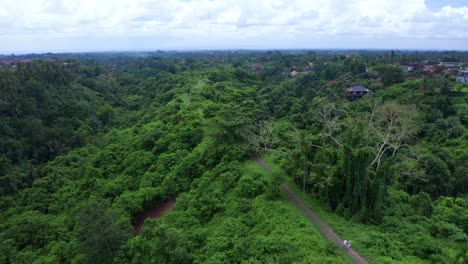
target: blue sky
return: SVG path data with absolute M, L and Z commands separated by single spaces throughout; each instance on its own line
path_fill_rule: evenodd
M 426 3 L 427 7 L 430 9 L 437 11 L 437 10 L 442 8 L 442 7 L 450 5 L 454 7 L 461 7 L 466 6 L 468 5 L 468 1 L 464 0 L 427 0 Z
M 0 7 L 0 54 L 40 52 L 140 50 L 209 49 L 246 49 L 343 48 L 468 50 L 468 0 L 245 0 L 42 0 L 2 0 Z

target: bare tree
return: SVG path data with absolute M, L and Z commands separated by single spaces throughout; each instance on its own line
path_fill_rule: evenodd
M 270 120 L 265 120 L 257 123 L 254 129 L 248 136 L 248 140 L 249 144 L 252 148 L 257 154 L 264 151 L 269 152 L 279 152 L 285 154 L 287 154 L 283 152 L 274 148 L 277 142 L 277 137 L 275 133 L 275 122 Z
M 341 130 L 341 126 L 339 122 L 342 116 L 343 111 L 338 110 L 335 106 L 331 105 L 326 105 L 322 107 L 321 107 L 317 113 L 319 117 L 318 121 L 322 124 L 326 131 L 326 135 L 335 142 L 335 144 L 339 146 L 339 147 L 343 147 L 343 143 L 339 142 L 336 136 Z
M 369 112 L 367 115 L 350 115 L 350 111 L 345 108 L 338 108 L 332 105 L 325 105 L 319 108 L 317 121 L 322 124 L 326 134 L 337 146 L 342 147 L 344 143 L 340 142 L 339 136 L 343 131 L 357 128 L 360 123 L 363 129 L 359 130 L 363 137 L 367 142 L 364 144 L 375 149 L 375 156 L 370 165 L 375 166 L 377 171 L 380 168 L 381 160 L 385 153 L 390 151 L 392 158 L 401 147 L 407 146 L 408 141 L 412 139 L 420 131 L 419 118 L 419 114 L 417 110 L 414 106 L 406 105 L 401 105 L 395 102 L 390 102 L 383 104 L 378 99 L 363 99 L 368 100 Z
M 376 169 L 378 170 L 380 165 L 382 156 L 388 151 L 391 151 L 392 158 L 398 150 L 403 146 L 407 146 L 407 142 L 413 138 L 420 131 L 419 118 L 419 114 L 416 108 L 410 105 L 401 105 L 395 102 L 391 102 L 371 108 L 371 113 L 368 121 L 369 123 L 369 134 L 373 136 L 377 142 L 375 146 L 376 152 L 375 156 L 370 166 L 376 165 Z

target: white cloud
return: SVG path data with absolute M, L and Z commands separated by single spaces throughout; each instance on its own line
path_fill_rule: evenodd
M 0 44 L 0 50 L 11 48 L 4 43 L 15 43 L 15 39 L 41 39 L 43 44 L 48 42 L 44 39 L 89 38 L 112 38 L 165 37 L 175 40 L 180 47 L 180 41 L 188 41 L 186 47 L 204 45 L 196 41 L 205 43 L 207 48 L 215 47 L 217 43 L 233 41 L 255 44 L 264 41 L 283 41 L 307 40 L 309 36 L 328 38 L 342 37 L 343 40 L 351 36 L 357 38 L 390 38 L 449 39 L 468 40 L 468 6 L 461 7 L 445 6 L 439 10 L 433 11 L 427 8 L 424 0 L 245 0 L 127 0 L 2 0 L 0 7 L 0 37 L 12 39 Z

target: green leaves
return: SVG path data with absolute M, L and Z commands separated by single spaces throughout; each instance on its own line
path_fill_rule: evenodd
M 247 175 L 249 174 L 242 176 L 239 181 L 238 190 L 240 196 L 247 198 L 253 198 L 265 192 L 266 186 L 266 182 L 262 179 L 262 175 L 260 174 Z
M 18 79 L 14 75 L 9 72 L 5 71 L 0 71 L 0 116 L 7 114 L 16 115 L 17 113 L 17 107 L 19 83 Z
M 83 254 L 87 255 L 86 262 L 89 263 L 111 263 L 113 257 L 122 244 L 130 237 L 130 227 L 129 222 L 119 222 L 119 214 L 115 211 L 109 208 L 110 203 L 106 201 L 90 201 L 80 212 L 76 228 L 81 249 Z
M 449 195 L 464 196 L 467 188 L 465 153 L 466 98 L 450 96 L 448 78 L 402 81 L 402 73 L 397 67 L 381 65 L 386 58 L 353 55 L 352 59 L 334 55 L 262 53 L 255 57 L 234 53 L 222 57 L 194 54 L 170 58 L 168 54 L 141 58 L 109 58 L 103 55 L 96 55 L 103 63 L 80 60 L 76 67 L 62 67 L 60 63 L 40 61 L 20 65 L 16 73 L 1 71 L 0 76 L 0 203 L 0 262 L 27 263 L 109 263 L 287 263 L 344 262 L 336 249 L 324 241 L 296 210 L 283 200 L 278 187 L 284 177 L 293 177 L 306 193 L 318 197 L 326 207 L 348 220 L 375 224 L 363 227 L 358 237 L 371 255 L 382 255 L 376 262 L 431 260 L 438 263 L 456 253 L 449 248 L 466 240 L 466 204 L 462 198 L 443 197 Z M 176 195 L 177 201 L 174 210 L 158 220 L 148 220 L 141 235 L 131 238 L 131 219 L 159 201 Z M 279 160 L 286 173 L 267 174 L 244 163 L 250 155 L 266 151 Z M 344 100 L 343 89 L 357 83 L 376 88 L 372 97 L 351 103 Z M 282 75 L 294 68 L 303 74 L 294 77 Z M 364 71 L 371 65 L 379 72 Z M 348 229 L 350 222 L 343 221 L 343 229 Z M 436 141 L 441 149 L 432 149 Z
M 389 86 L 395 84 L 400 83 L 404 81 L 404 75 L 403 71 L 400 67 L 391 65 L 387 65 L 383 66 L 378 66 L 373 69 L 378 72 L 383 84 L 386 86 Z
M 237 89 L 231 88 L 226 92 L 222 98 L 222 101 L 227 102 L 216 113 L 213 118 L 209 121 L 210 127 L 208 132 L 215 142 L 221 145 L 244 144 L 246 143 L 251 132 L 254 127 L 257 112 L 258 112 L 254 99 L 255 99 L 255 93 L 253 89 Z

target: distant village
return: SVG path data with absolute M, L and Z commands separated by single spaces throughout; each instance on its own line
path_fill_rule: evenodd
M 17 68 L 20 63 L 29 63 L 34 59 L 9 59 L 5 60 L 0 60 L 0 69 L 3 68 L 7 68 L 14 72 Z M 60 60 L 54 59 L 45 59 L 46 61 L 55 62 L 61 62 Z M 68 66 L 69 63 L 65 62 L 62 62 L 62 65 L 67 66 Z
M 62 66 L 71 70 L 79 70 L 80 68 L 87 67 L 86 65 L 79 61 L 65 57 L 61 58 L 62 57 L 46 58 L 40 57 L 42 58 L 25 58 L 11 59 L 13 58 L 5 59 L 0 59 L 0 69 L 7 69 L 12 72 L 16 72 L 20 66 L 20 65 L 24 65 L 33 62 L 34 60 L 38 60 L 57 63 L 62 65 Z M 115 70 L 116 66 L 115 64 L 110 64 L 108 65 L 110 72 L 105 74 L 101 73 L 100 75 L 104 77 L 111 77 L 114 70 Z
M 428 61 L 424 61 L 420 63 L 414 63 L 406 65 L 400 65 L 403 69 L 408 72 L 417 71 L 424 71 L 433 73 L 438 74 L 451 74 L 456 75 L 456 82 L 463 83 L 468 83 L 468 67 L 463 67 L 463 62 L 448 62 Z
M 407 78 L 421 78 L 421 73 L 427 73 L 445 75 L 451 75 L 455 76 L 455 82 L 463 84 L 468 84 L 468 66 L 462 62 L 445 61 L 437 60 L 424 60 L 424 61 L 405 64 L 393 63 L 393 65 L 401 67 L 402 70 L 407 73 Z M 361 85 L 355 85 L 346 89 L 345 90 L 345 95 L 351 102 L 364 96 L 372 93 L 372 91 Z M 309 62 L 300 70 L 294 65 L 289 73 L 290 78 L 300 75 L 305 75 L 313 71 L 314 63 Z M 257 71 L 261 68 L 261 64 L 253 64 L 250 70 Z M 372 70 L 366 69 L 366 74 L 376 74 Z M 345 57 L 350 60 L 350 55 L 346 54 Z
M 409 73 L 418 71 L 429 72 L 435 74 L 452 74 L 457 76 L 455 81 L 459 83 L 468 83 L 468 67 L 463 67 L 463 62 L 453 62 L 437 61 L 433 61 L 425 60 L 427 61 L 418 62 L 414 63 L 404 64 L 395 63 L 394 65 L 400 66 L 404 71 Z M 301 71 L 297 70 L 295 66 L 288 74 L 293 77 L 299 75 L 303 75 L 307 74 L 312 71 L 313 67 L 313 63 L 309 63 L 303 68 L 305 70 Z M 261 67 L 260 64 L 253 64 L 251 70 L 256 71 Z M 408 77 L 419 78 L 418 74 L 409 74 Z
M 442 59 L 427 60 L 408 63 L 395 62 L 390 64 L 400 67 L 404 71 L 407 78 L 421 78 L 428 74 L 447 75 L 451 75 L 454 81 L 463 85 L 468 83 L 468 64 L 458 61 L 446 61 Z M 84 65 L 75 60 L 70 60 L 70 57 L 64 56 L 57 54 L 46 54 L 33 55 L 8 56 L 0 57 L 0 69 L 8 69 L 14 73 L 20 64 L 28 63 L 37 58 L 43 60 L 62 64 L 64 68 L 79 69 Z M 304 65 L 291 66 L 288 71 L 279 72 L 283 76 L 288 76 L 292 78 L 297 76 L 306 75 L 314 71 L 314 67 L 319 63 L 328 64 L 333 61 L 328 61 L 317 62 L 305 61 Z M 351 101 L 356 100 L 364 96 L 372 93 L 373 91 L 359 84 L 346 88 L 344 92 L 347 98 Z M 246 69 L 254 73 L 262 73 L 265 69 L 264 60 L 260 59 L 245 65 Z M 111 72 L 106 74 L 101 74 L 108 77 L 112 77 L 112 72 L 116 69 L 116 65 L 112 63 L 108 65 Z M 342 58 L 348 60 L 354 60 L 353 56 L 349 54 L 340 54 Z M 371 76 L 376 76 L 377 72 L 366 68 L 365 73 Z M 165 54 L 160 52 L 157 55 Z M 213 63 L 217 62 L 214 59 Z

